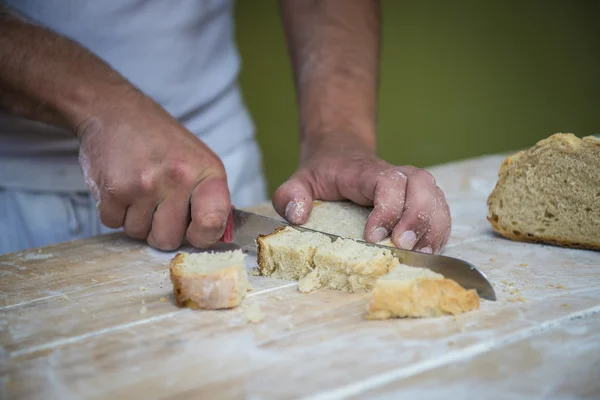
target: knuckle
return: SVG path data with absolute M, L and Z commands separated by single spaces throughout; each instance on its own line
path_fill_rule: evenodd
M 152 169 L 147 169 L 140 174 L 138 181 L 137 188 L 140 192 L 145 193 L 150 193 L 154 191 L 156 184 L 156 172 Z
M 188 187 L 193 185 L 196 180 L 196 175 L 193 170 L 189 163 L 181 159 L 170 160 L 166 172 L 168 180 L 176 184 Z
M 408 179 L 407 177 L 400 169 L 396 168 L 388 168 L 382 173 L 382 177 L 383 177 L 387 180 L 393 181 L 394 183 L 399 182 L 403 182 L 407 180 Z
M 436 186 L 436 181 L 434 176 L 429 172 L 423 169 L 419 169 L 417 173 L 419 179 L 420 179 L 432 185 L 432 186 Z

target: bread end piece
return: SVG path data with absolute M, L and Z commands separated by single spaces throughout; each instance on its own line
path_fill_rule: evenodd
M 488 200 L 488 220 L 497 233 L 512 240 L 530 242 L 540 242 L 559 246 L 600 250 L 600 139 L 593 137 L 579 138 L 571 134 L 556 134 L 540 141 L 530 149 L 518 153 L 505 159 L 500 168 L 498 181 Z
M 368 307 L 366 319 L 375 320 L 394 318 L 418 318 L 435 317 L 445 315 L 456 315 L 480 308 L 480 298 L 474 289 L 466 290 L 454 281 L 426 269 L 399 265 L 392 269 L 389 275 L 383 277 L 376 281 Z
M 239 250 L 220 253 L 199 253 L 195 254 L 179 253 L 171 260 L 169 267 L 175 300 L 179 306 L 197 309 L 226 309 L 238 306 L 244 298 L 249 287 L 245 265 L 245 255 Z

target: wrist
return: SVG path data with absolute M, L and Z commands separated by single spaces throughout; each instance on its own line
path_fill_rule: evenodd
M 360 134 L 342 131 L 331 132 L 307 135 L 303 135 L 303 139 L 301 145 L 301 163 L 314 157 L 322 155 L 366 156 L 371 157 L 376 157 L 376 137 L 374 133 L 364 133 Z

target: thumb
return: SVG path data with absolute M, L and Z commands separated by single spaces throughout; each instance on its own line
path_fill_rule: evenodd
M 272 202 L 277 213 L 293 224 L 300 225 L 306 223 L 312 209 L 312 203 L 314 196 L 311 186 L 301 175 L 294 175 L 287 181 L 280 186 L 274 193 Z

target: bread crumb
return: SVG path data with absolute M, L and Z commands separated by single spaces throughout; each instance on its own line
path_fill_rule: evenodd
M 248 283 L 247 292 L 251 292 L 255 290 L 254 289 L 250 283 Z
M 260 276 L 260 272 L 258 267 L 254 267 L 250 269 L 249 268 L 248 274 L 251 276 Z
M 257 323 L 261 322 L 264 318 L 264 314 L 261 309 L 258 303 L 252 303 L 245 311 L 245 316 L 244 314 L 245 322 L 253 323 Z
M 118 277 L 114 275 L 110 275 L 106 278 L 111 279 L 117 278 Z
M 139 311 L 139 314 L 142 315 L 146 313 L 147 312 L 147 308 L 146 306 L 142 306 Z
M 494 258 L 490 258 L 491 263 L 492 262 L 495 262 L 497 260 Z
M 140 286 L 139 291 L 144 292 L 142 291 L 146 291 L 146 287 L 142 286 Z
M 521 263 L 521 264 L 518 265 L 524 267 L 525 267 L 529 265 L 530 264 L 525 263 Z
M 167 298 L 166 297 L 162 297 L 159 299 L 161 303 L 163 303 L 167 301 Z
M 554 288 L 561 289 L 565 289 L 565 288 L 562 284 L 558 284 L 554 286 L 556 287 Z
M 63 299 L 69 301 L 70 299 L 70 297 L 66 294 L 65 294 L 61 296 Z
M 279 296 L 275 296 L 274 298 L 279 301 L 283 300 L 283 297 L 278 295 Z
M 287 330 L 291 331 L 291 330 L 295 329 L 293 328 L 295 327 L 293 323 L 289 322 L 287 325 Z
M 509 298 L 508 301 L 512 303 L 518 302 L 522 302 L 522 303 L 526 302 L 526 298 L 525 300 L 522 296 L 520 296 L 513 298 Z
M 565 303 L 561 304 L 561 307 L 564 308 L 568 308 L 569 306 L 569 304 L 568 303 Z
M 551 283 L 548 283 L 548 286 L 551 287 L 555 287 L 555 285 Z
M 84 309 L 81 309 L 80 312 L 82 313 L 86 313 L 85 307 Z
M 92 284 L 94 284 L 98 283 L 98 280 L 94 279 L 91 279 Z

